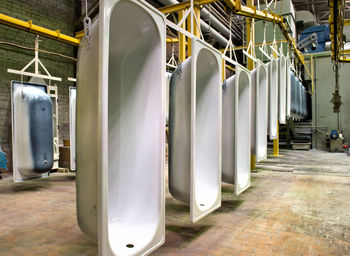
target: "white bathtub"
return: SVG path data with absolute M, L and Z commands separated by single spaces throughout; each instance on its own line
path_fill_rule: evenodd
M 250 169 L 251 147 L 251 75 L 249 71 L 240 65 L 236 65 L 234 75 L 226 80 L 223 85 L 223 128 L 222 159 L 223 163 L 222 174 L 223 181 L 234 185 L 236 195 L 238 195 L 250 187 Z
M 268 100 L 269 98 L 269 112 L 268 116 L 269 124 L 268 122 L 269 132 L 269 137 L 271 140 L 277 138 L 278 113 L 278 64 L 276 59 L 274 59 L 271 55 L 271 59 L 268 65 L 268 79 L 269 95 Z
M 76 87 L 70 87 L 69 90 L 69 118 L 70 138 L 70 170 L 75 171 L 76 169 Z
M 289 52 L 286 57 L 286 117 L 289 119 L 291 116 L 291 82 L 292 84 L 291 78 L 291 74 L 290 76 L 291 68 L 290 70 L 291 64 L 291 60 L 289 54 Z
M 87 49 L 85 39 L 81 44 L 78 57 L 77 96 L 77 204 L 78 222 L 81 230 L 98 243 L 99 255 L 146 255 L 153 251 L 164 243 L 165 229 L 164 190 L 165 134 L 165 21 L 165 16 L 144 1 L 130 0 L 110 0 L 101 2 L 99 20 L 93 24 L 93 31 L 91 48 Z
M 186 59 L 173 73 L 170 84 L 169 140 L 169 188 L 171 195 L 177 199 L 190 204 L 190 217 L 192 222 L 196 222 L 216 209 L 221 206 L 221 132 L 222 112 L 221 72 L 222 60 L 221 53 L 203 41 L 194 39 L 192 45 L 192 56 Z
M 255 155 L 256 162 L 259 162 L 267 158 L 267 139 L 268 105 L 268 70 L 266 65 L 262 61 L 257 61 L 255 69 L 251 73 L 251 91 L 252 95 L 251 106 L 251 132 L 251 146 L 252 154 Z
M 287 81 L 286 70 L 286 59 L 284 55 L 280 55 L 279 59 L 278 60 L 278 69 L 279 85 L 278 89 L 279 97 L 279 112 L 278 110 L 279 116 L 279 123 L 282 124 L 286 124 L 286 110 L 287 90 Z
M 28 83 L 24 83 L 13 81 L 11 85 L 12 115 L 12 137 L 13 171 L 13 178 L 14 182 L 20 182 L 31 179 L 47 177 L 53 165 L 53 136 L 52 113 L 52 103 L 50 97 L 46 92 L 47 88 L 43 85 Z

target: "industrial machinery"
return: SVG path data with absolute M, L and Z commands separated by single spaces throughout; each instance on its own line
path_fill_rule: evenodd
M 306 53 L 313 53 L 322 52 L 326 51 L 326 43 L 330 41 L 329 28 L 329 26 L 325 24 L 322 25 L 309 27 L 302 32 L 299 38 L 299 41 L 297 45 L 298 49 Z
M 330 152 L 344 152 L 343 148 L 344 138 L 341 132 L 337 130 L 333 130 L 331 131 L 330 131 L 328 136 L 329 140 L 329 148 Z

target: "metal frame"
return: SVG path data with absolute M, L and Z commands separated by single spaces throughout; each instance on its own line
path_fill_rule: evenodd
M 254 18 L 267 21 L 272 22 L 278 25 L 282 32 L 282 33 L 287 40 L 294 53 L 297 58 L 304 66 L 307 73 L 311 76 L 310 72 L 305 64 L 303 56 L 297 48 L 296 44 L 293 38 L 289 34 L 288 26 L 284 22 L 283 17 L 272 12 L 257 10 L 254 6 L 250 7 L 241 5 L 241 0 L 223 0 L 231 9 L 235 14 L 247 17 Z M 166 14 L 173 12 L 181 11 L 186 9 L 193 5 L 193 0 L 185 2 L 179 4 L 167 6 L 159 9 L 162 12 Z M 175 24 L 172 22 L 167 20 L 167 25 L 182 33 L 191 38 L 193 35 L 182 28 L 177 29 Z M 198 0 L 196 1 L 198 5 L 211 3 L 216 1 L 209 0 L 205 1 Z
M 47 85 L 47 93 L 50 97 L 52 101 L 53 109 L 53 123 L 57 125 L 53 128 L 55 131 L 53 135 L 54 158 L 54 164 L 52 168 L 53 169 L 58 169 L 59 167 L 59 155 L 60 157 L 59 150 L 59 130 L 58 119 L 59 121 L 58 114 L 58 87 L 55 85 Z
M 40 60 L 39 57 L 39 37 L 37 34 L 35 41 L 35 55 L 33 59 L 23 68 L 21 70 L 7 69 L 7 72 L 17 74 L 23 76 L 37 77 L 39 78 L 52 80 L 57 81 L 62 81 L 61 77 L 56 77 L 52 76 Z M 25 71 L 33 64 L 34 64 L 35 69 L 34 73 L 29 72 Z M 43 75 L 39 73 L 39 67 L 40 67 L 45 71 L 46 75 Z

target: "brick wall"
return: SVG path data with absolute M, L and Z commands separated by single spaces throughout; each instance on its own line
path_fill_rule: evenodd
M 77 17 L 81 10 L 81 2 L 74 0 L 0 0 L 0 13 L 8 15 L 23 20 L 32 20 L 34 24 L 54 30 L 59 29 L 63 33 L 72 36 Z M 12 171 L 11 122 L 11 107 L 10 84 L 11 80 L 21 80 L 20 76 L 7 73 L 7 68 L 21 70 L 34 56 L 34 52 L 0 44 L 0 141 L 2 149 L 7 153 L 9 162 L 8 166 L 10 171 Z M 59 129 L 60 143 L 65 138 L 69 138 L 69 114 L 68 104 L 69 86 L 73 86 L 74 83 L 67 81 L 67 77 L 75 77 L 76 63 L 71 60 L 56 56 L 40 53 L 39 57 L 52 76 L 62 77 L 62 82 L 51 81 L 52 84 L 57 84 L 59 96 L 58 108 L 59 112 Z M 0 41 L 8 42 L 27 47 L 34 48 L 34 40 L 36 35 L 0 24 Z M 46 38 L 40 36 L 40 49 L 75 57 L 77 49 L 72 46 Z M 30 78 L 24 78 L 25 82 Z

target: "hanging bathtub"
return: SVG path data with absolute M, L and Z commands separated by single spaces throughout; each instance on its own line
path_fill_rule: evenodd
M 282 124 L 286 124 L 286 75 L 286 59 L 284 55 L 280 55 L 279 59 L 278 60 L 278 73 L 279 83 L 278 81 L 279 87 L 278 85 L 279 101 L 278 99 L 279 105 L 278 103 L 279 109 L 278 113 L 279 119 L 279 123 Z
M 290 71 L 291 81 L 291 114 L 293 118 L 296 118 L 297 114 L 297 101 L 298 95 L 297 97 L 298 91 L 298 80 L 294 73 L 295 72 Z
M 165 227 L 164 188 L 165 130 L 165 35 L 165 17 L 147 2 L 134 0 L 110 0 L 101 2 L 99 20 L 92 25 L 91 45 L 87 48 L 87 41 L 83 40 L 79 50 L 78 62 L 77 111 L 77 216 L 80 229 L 98 244 L 99 255 L 146 255 L 153 251 L 164 243 Z
M 301 106 L 302 105 L 301 113 L 302 119 L 305 119 L 306 117 L 306 91 L 304 86 L 301 87 L 302 94 L 302 98 L 301 96 L 302 102 Z
M 297 102 L 298 102 L 297 109 L 297 113 L 298 119 L 299 121 L 302 117 L 302 84 L 299 78 L 298 80 L 298 91 Z
M 194 39 L 192 45 L 192 56 L 185 60 L 173 73 L 170 84 L 169 140 L 169 189 L 172 196 L 177 199 L 190 204 L 190 217 L 192 222 L 196 222 L 216 209 L 221 206 L 221 138 L 222 106 L 221 77 L 221 54 L 207 43 Z
M 286 118 L 288 118 L 288 120 L 291 116 L 291 80 L 290 69 L 291 65 L 290 58 L 289 54 L 287 54 L 286 59 Z
M 169 119 L 169 104 L 171 103 L 169 103 L 170 87 L 170 81 L 172 74 L 173 73 L 167 72 L 166 73 L 166 122 L 168 125 Z
M 239 65 L 236 65 L 235 70 L 235 75 L 226 80 L 223 85 L 223 122 L 222 167 L 222 177 L 223 181 L 235 185 L 235 194 L 238 195 L 250 187 L 250 172 L 251 142 L 251 75 L 248 70 Z M 259 81 L 262 76 L 259 72 L 264 73 L 263 65 L 258 69 L 259 77 Z
M 274 59 L 271 55 L 271 59 L 268 65 L 268 86 L 269 94 L 268 98 L 269 104 L 269 111 L 268 116 L 269 124 L 268 122 L 269 132 L 269 137 L 271 140 L 277 138 L 278 113 L 278 64 L 276 59 Z
M 70 170 L 72 170 L 72 171 L 76 170 L 76 87 L 70 87 L 69 90 L 69 107 L 70 135 Z
M 267 66 L 263 62 L 259 61 L 256 63 L 256 67 L 251 73 L 251 92 L 252 96 L 251 105 L 251 145 L 252 155 L 255 155 L 256 162 L 259 162 L 267 158 L 267 128 L 268 106 L 268 97 L 267 70 Z
M 52 112 L 52 103 L 50 97 L 46 92 L 46 86 L 43 85 L 13 81 L 11 85 L 12 115 L 12 132 L 13 164 L 13 178 L 14 182 L 21 182 L 30 179 L 48 177 L 48 171 L 53 167 L 53 135 Z

